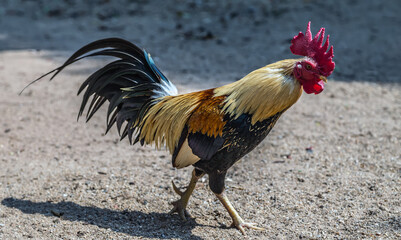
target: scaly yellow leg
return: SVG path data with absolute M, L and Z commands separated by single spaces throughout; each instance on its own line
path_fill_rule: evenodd
M 258 227 L 257 228 L 256 223 L 250 223 L 246 222 L 242 219 L 238 213 L 234 208 L 224 193 L 224 192 L 220 194 L 215 194 L 220 201 L 224 206 L 230 215 L 233 221 L 232 225 L 230 226 L 234 227 L 234 226 L 238 229 L 245 235 L 245 232 L 244 227 L 257 230 L 266 230 L 263 228 Z
M 177 194 L 181 196 L 181 198 L 171 204 L 175 207 L 170 211 L 170 214 L 177 212 L 181 218 L 185 221 L 186 217 L 190 217 L 190 215 L 187 211 L 186 208 L 190 197 L 192 193 L 195 188 L 197 181 L 205 174 L 203 173 L 200 175 L 196 175 L 196 170 L 194 169 L 192 173 L 191 181 L 190 182 L 187 188 L 184 192 L 180 191 L 174 183 L 172 180 L 172 185 L 174 190 Z

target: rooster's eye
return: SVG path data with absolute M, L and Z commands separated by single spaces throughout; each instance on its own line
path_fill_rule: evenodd
M 311 70 L 312 68 L 312 66 L 308 64 L 307 63 L 305 67 L 307 70 Z

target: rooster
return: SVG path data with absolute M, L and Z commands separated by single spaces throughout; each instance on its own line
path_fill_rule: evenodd
M 85 90 L 78 117 L 83 114 L 85 106 L 89 103 L 86 117 L 88 121 L 104 103 L 108 101 L 106 134 L 115 123 L 122 139 L 128 137 L 130 143 L 154 144 L 158 149 L 165 145 L 172 155 L 172 164 L 175 168 L 194 167 L 191 180 L 185 191 L 180 191 L 173 182 L 173 189 L 181 198 L 173 203 L 172 213 L 177 212 L 184 221 L 189 215 L 186 209 L 190 197 L 198 180 L 206 173 L 209 177 L 209 187 L 224 206 L 233 220 L 232 225 L 245 234 L 245 228 L 264 230 L 253 223 L 245 222 L 231 204 L 224 191 L 226 171 L 246 154 L 252 150 L 266 137 L 281 115 L 293 105 L 300 97 L 302 92 L 318 94 L 323 91 L 325 82 L 334 69 L 333 54 L 333 47 L 329 47 L 329 35 L 323 45 L 325 29 L 321 28 L 316 35 L 312 37 L 309 21 L 305 34 L 301 32 L 292 39 L 290 49 L 293 54 L 304 56 L 303 58 L 282 60 L 253 71 L 238 81 L 216 88 L 184 94 L 177 94 L 177 89 L 156 66 L 150 54 L 130 42 L 116 38 L 103 39 L 88 44 L 77 51 L 61 66 L 35 80 L 31 84 L 48 75 L 53 73 L 52 79 L 66 67 L 84 58 L 98 56 L 109 56 L 118 58 L 90 75 L 78 90 L 78 95 Z

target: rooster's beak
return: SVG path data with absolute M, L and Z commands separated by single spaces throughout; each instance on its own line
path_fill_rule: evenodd
M 325 81 L 323 82 L 327 83 L 327 78 L 323 76 L 318 77 L 321 79 L 319 80 Z

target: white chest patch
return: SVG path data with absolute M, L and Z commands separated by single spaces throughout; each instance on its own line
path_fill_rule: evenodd
M 192 149 L 189 147 L 188 143 L 188 139 L 186 139 L 179 151 L 179 152 L 177 155 L 173 164 L 176 168 L 182 168 L 193 164 L 199 161 L 201 159 L 200 158 L 192 153 Z

